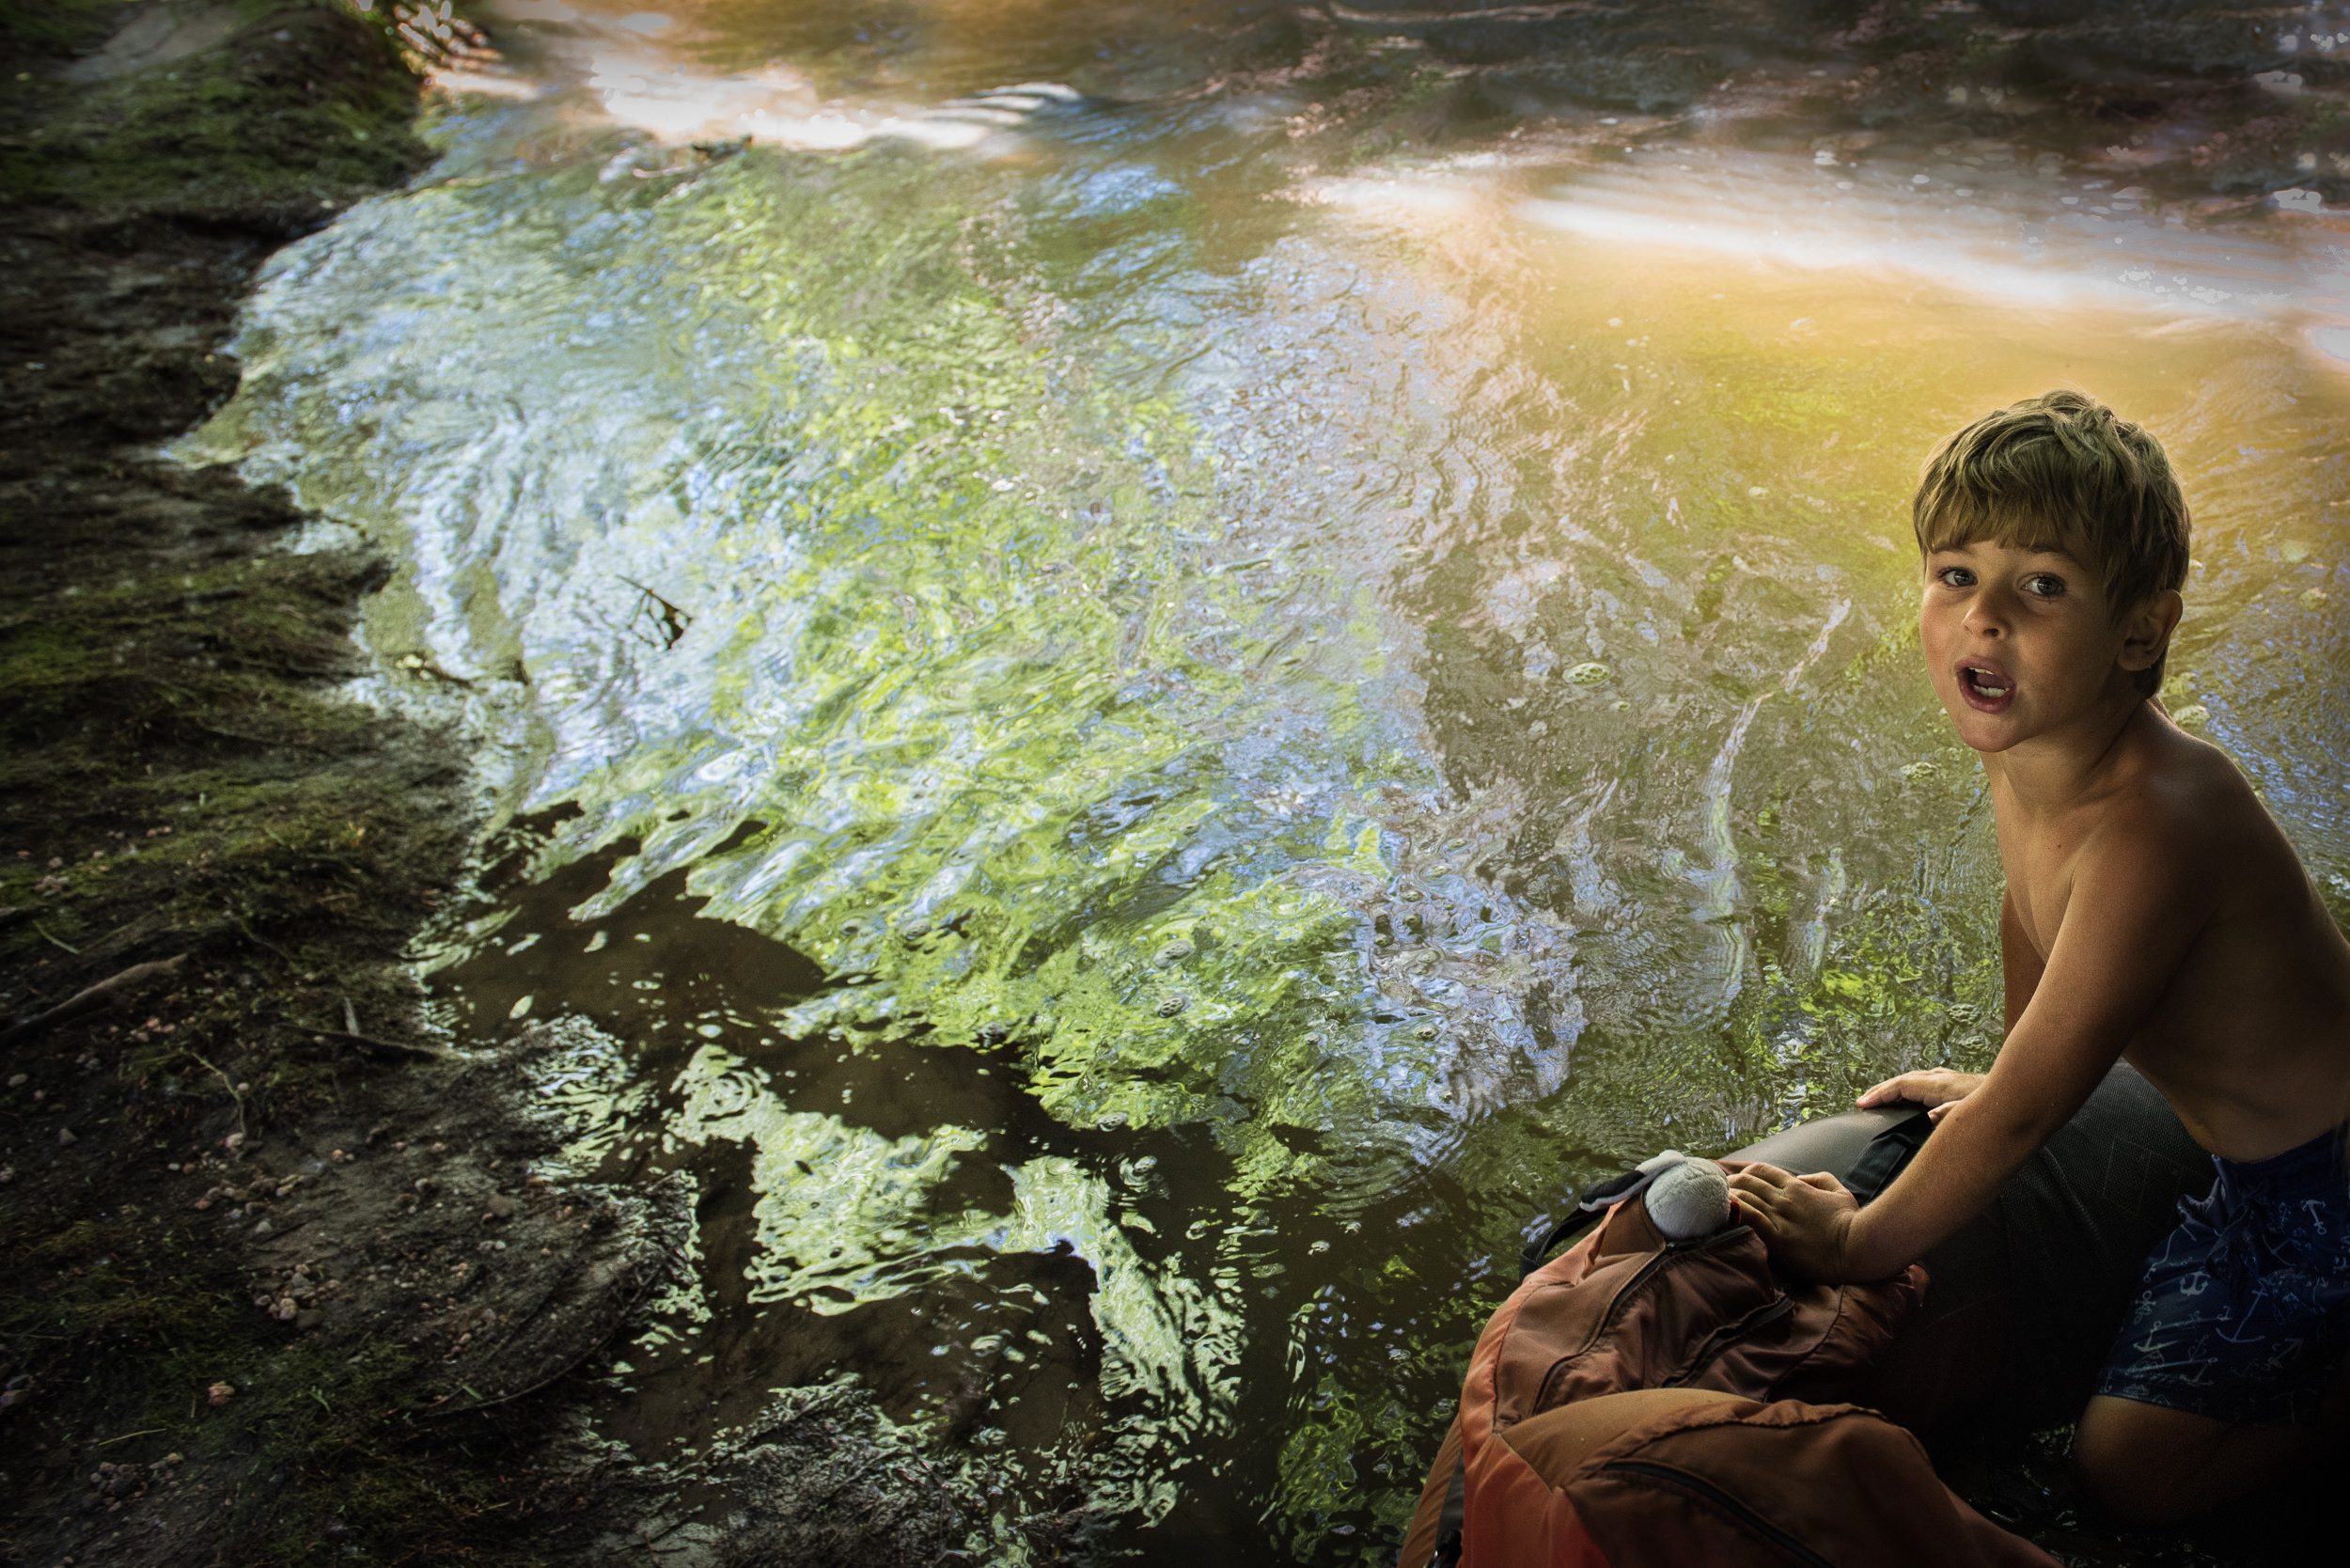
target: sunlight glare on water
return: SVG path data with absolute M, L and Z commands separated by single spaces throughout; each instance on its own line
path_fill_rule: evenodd
M 607 1419 L 650 1459 L 749 1417 L 766 1388 L 849 1372 L 1021 1488 L 1020 1509 L 1094 1508 L 1106 1551 L 1285 1562 L 1386 1560 L 1525 1227 L 1574 1187 L 1668 1144 L 1719 1152 L 1907 1066 L 1986 1061 L 1997 1026 L 1996 863 L 1976 776 L 1916 667 L 1906 490 L 1931 441 L 1985 408 L 2060 384 L 2088 387 L 2164 435 L 2198 508 L 2197 564 L 2170 700 L 2244 762 L 2338 900 L 2343 895 L 2340 419 L 2331 219 L 2175 226 L 2153 194 L 2045 172 L 2025 148 L 1959 145 L 1931 167 L 1680 143 L 1417 147 L 1371 125 L 1336 154 L 1310 87 L 1275 71 L 1208 78 L 1192 36 L 1226 10 L 938 6 L 900 28 L 772 3 L 657 14 L 509 3 L 498 73 L 448 82 L 435 169 L 278 258 L 243 327 L 243 386 L 182 454 L 285 482 L 323 517 L 307 547 L 367 541 L 396 566 L 368 617 L 376 697 L 462 725 L 521 877 L 488 888 L 425 954 L 451 1022 L 485 1041 L 518 1017 L 586 1012 L 621 1042 L 550 1077 L 549 1094 L 594 1120 L 574 1166 L 698 1184 L 697 1277 L 673 1290 Z M 1067 84 L 1118 37 L 1117 96 Z

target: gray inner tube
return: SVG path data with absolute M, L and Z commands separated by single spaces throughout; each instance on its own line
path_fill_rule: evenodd
M 2148 1253 L 2178 1223 L 2180 1200 L 2208 1192 L 2215 1175 L 2209 1155 L 2191 1139 L 2163 1096 L 2123 1062 L 2113 1068 L 2080 1110 L 2009 1180 L 1989 1208 L 1920 1260 L 1931 1278 L 1924 1308 L 1897 1341 L 1882 1373 L 1878 1403 L 1905 1424 L 1928 1431 L 1982 1424 L 2040 1428 L 2075 1419 L 2121 1327 Z M 1907 1107 L 1842 1113 L 1790 1128 L 1723 1158 L 1764 1160 L 1797 1173 L 1825 1171 L 1846 1180 L 1890 1138 L 1922 1142 L 1922 1112 Z

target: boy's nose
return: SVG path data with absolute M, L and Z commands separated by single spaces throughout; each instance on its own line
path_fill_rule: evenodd
M 1986 588 L 1969 601 L 1963 623 L 1967 629 L 1994 636 L 2003 635 L 2009 617 L 2009 607 L 1996 589 Z

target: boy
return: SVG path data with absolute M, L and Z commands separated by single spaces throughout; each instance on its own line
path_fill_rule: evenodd
M 2082 1103 L 2119 1056 L 2158 1088 L 2217 1167 L 2217 1185 L 2148 1260 L 2139 1293 L 2076 1431 L 2075 1456 L 2088 1488 L 2121 1512 L 2151 1522 L 2181 1519 L 2275 1478 L 2315 1442 L 2320 1405 L 2350 1338 L 2350 1192 L 2342 1123 L 2350 1105 L 2350 951 L 2284 837 L 2226 757 L 2174 727 L 2154 698 L 2188 571 L 2188 512 L 2158 443 L 2085 396 L 2057 391 L 1982 417 L 1936 448 L 1912 505 L 1924 567 L 1920 639 L 1937 696 L 1989 780 L 2007 888 L 2000 914 L 2008 1033 L 1990 1074 L 1909 1073 L 1871 1089 L 1859 1104 L 1925 1103 L 1938 1122 L 1906 1171 L 1865 1210 L 1832 1179 L 1748 1165 L 1731 1178 L 1740 1210 L 1790 1271 L 1827 1282 L 1877 1278 L 1917 1259 L 1968 1219 Z

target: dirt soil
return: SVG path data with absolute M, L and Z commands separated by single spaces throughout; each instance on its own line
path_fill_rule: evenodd
M 690 1222 L 690 1194 L 555 1181 L 540 1168 L 568 1134 L 525 1090 L 532 1064 L 546 1054 L 610 1047 L 581 1024 L 537 1026 L 496 1052 L 455 1056 L 427 1028 L 403 952 L 466 876 L 478 808 L 453 739 L 352 702 L 337 688 L 365 666 L 350 631 L 386 566 L 365 552 L 289 553 L 301 514 L 284 495 L 156 455 L 234 391 L 239 368 L 223 349 L 235 311 L 269 252 L 423 167 L 431 154 L 410 133 L 421 84 L 383 25 L 324 5 L 65 4 L 0 11 L 11 79 L 0 90 L 0 1562 L 642 1561 L 724 1563 L 788 1559 L 932 1563 L 961 1541 L 979 1501 L 924 1465 L 854 1390 L 801 1390 L 689 1471 L 638 1468 L 576 1412 L 608 1369 L 610 1344 L 671 1269 Z

